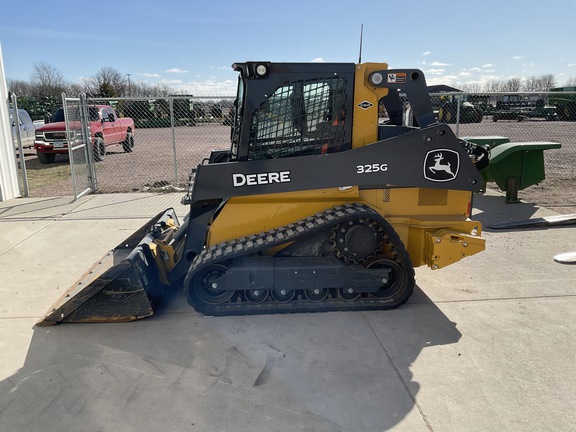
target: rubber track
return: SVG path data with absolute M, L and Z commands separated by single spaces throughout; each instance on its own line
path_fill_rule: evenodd
M 355 203 L 351 203 L 335 207 L 281 227 L 257 234 L 242 237 L 206 248 L 196 257 L 185 281 L 185 289 L 189 304 L 203 314 L 215 316 L 222 315 L 230 315 L 338 311 L 392 309 L 407 301 L 414 287 L 414 270 L 406 250 L 399 237 L 388 222 L 376 212 L 367 206 Z M 269 296 L 267 301 L 260 303 L 248 302 L 237 292 L 226 302 L 215 304 L 207 303 L 194 294 L 194 290 L 189 287 L 195 273 L 212 264 L 226 264 L 226 260 L 231 260 L 246 255 L 251 255 L 263 250 L 293 241 L 316 232 L 356 218 L 365 218 L 373 220 L 381 225 L 395 250 L 398 261 L 403 270 L 408 286 L 409 294 L 396 303 L 391 300 L 363 295 L 353 301 L 347 301 L 340 298 L 331 290 L 327 298 L 321 302 L 311 302 L 298 292 L 292 301 L 285 303 L 276 302 Z

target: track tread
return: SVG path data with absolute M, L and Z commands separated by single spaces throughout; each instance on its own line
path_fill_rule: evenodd
M 195 257 L 184 284 L 188 301 L 196 310 L 207 315 L 236 315 L 352 310 L 391 309 L 405 303 L 411 294 L 414 286 L 414 271 L 408 255 L 400 239 L 388 222 L 379 214 L 366 205 L 355 203 L 347 203 L 315 214 L 298 221 L 260 233 L 241 237 L 206 248 Z M 296 297 L 293 301 L 286 303 L 271 301 L 260 303 L 253 303 L 242 301 L 237 294 L 226 303 L 214 304 L 203 302 L 189 286 L 195 273 L 207 266 L 251 254 L 289 242 L 294 241 L 302 237 L 349 220 L 362 217 L 372 219 L 386 227 L 386 233 L 390 241 L 388 246 L 405 271 L 409 294 L 401 298 L 399 302 L 372 297 L 362 297 L 353 301 L 344 300 L 331 295 L 323 302 L 313 302 Z

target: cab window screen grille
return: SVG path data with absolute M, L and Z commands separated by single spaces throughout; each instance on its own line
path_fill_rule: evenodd
M 332 77 L 324 79 L 303 80 L 285 83 L 274 92 L 253 114 L 249 142 L 249 159 L 263 159 L 335 152 L 345 150 L 344 145 L 351 138 L 345 136 L 346 78 Z

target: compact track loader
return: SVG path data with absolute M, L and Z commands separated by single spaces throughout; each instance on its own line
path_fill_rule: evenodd
M 450 127 L 435 120 L 423 72 L 413 69 L 389 70 L 386 64 L 355 64 L 246 62 L 232 65 L 239 74 L 230 149 L 216 151 L 192 172 L 188 194 L 184 199 L 191 209 L 181 225 L 173 209 L 161 213 L 120 245 L 57 303 L 39 325 L 49 325 L 61 322 L 100 322 L 136 320 L 153 314 L 154 305 L 172 290 L 183 289 L 190 305 L 205 315 L 226 315 L 386 309 L 395 308 L 407 301 L 415 286 L 414 266 L 426 265 L 437 270 L 485 249 L 480 223 L 470 220 L 472 193 L 483 185 L 478 169 L 489 161 L 485 150 L 455 137 Z

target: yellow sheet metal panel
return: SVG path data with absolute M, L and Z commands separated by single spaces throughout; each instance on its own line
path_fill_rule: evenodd
M 373 71 L 389 69 L 387 63 L 364 63 L 357 65 L 356 69 L 354 99 L 353 139 L 352 146 L 354 148 L 361 147 L 378 141 L 378 103 L 380 99 L 388 94 L 388 88 L 376 88 L 369 84 L 368 77 Z
M 240 197 L 233 198 L 228 201 L 210 228 L 208 242 L 208 246 L 213 245 L 239 237 L 257 233 L 281 226 L 309 216 L 316 213 L 346 202 L 360 202 L 357 187 L 343 189 L 335 188 L 265 195 Z
M 465 220 L 469 213 L 472 194 L 466 191 L 445 190 L 422 188 L 393 188 L 391 189 L 385 189 L 365 191 L 360 192 L 361 198 L 373 207 L 377 209 L 384 217 L 399 216 L 416 216 L 420 215 L 433 216 L 433 215 L 452 218 L 456 220 Z

